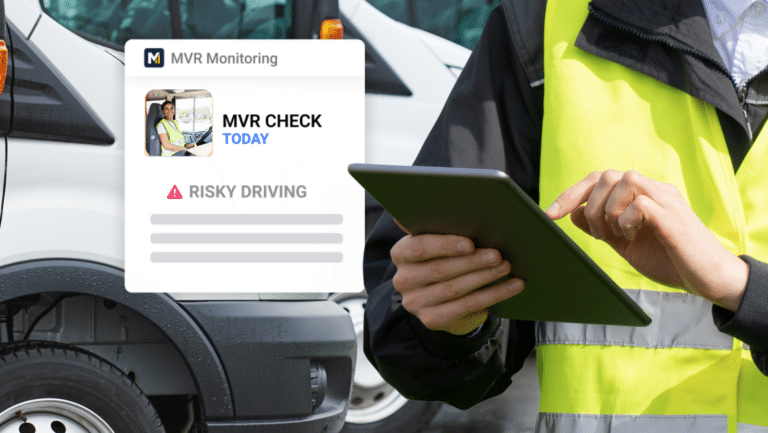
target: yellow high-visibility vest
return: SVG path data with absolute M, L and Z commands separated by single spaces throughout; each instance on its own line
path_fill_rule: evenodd
M 181 134 L 179 125 L 177 120 L 173 119 L 173 124 L 175 125 L 175 129 L 164 117 L 157 125 L 162 124 L 165 128 L 168 139 L 171 144 L 179 142 L 179 141 L 184 142 L 185 138 L 183 134 Z M 173 151 L 167 150 L 161 146 L 161 156 L 171 156 L 179 151 Z
M 761 132 L 735 175 L 715 107 L 683 92 L 622 65 L 594 56 L 573 45 L 588 13 L 587 0 L 548 1 L 544 35 L 545 88 L 540 181 L 540 203 L 545 209 L 565 190 L 594 171 L 633 169 L 652 179 L 676 185 L 701 220 L 730 252 L 768 261 L 768 133 Z M 710 303 L 696 296 L 661 285 L 641 276 L 607 244 L 588 236 L 564 218 L 557 223 L 652 317 L 653 323 L 647 328 L 546 323 L 537 326 L 537 360 L 541 394 L 538 430 L 560 432 L 768 432 L 768 378 L 759 373 L 743 343 L 717 331 L 712 319 Z

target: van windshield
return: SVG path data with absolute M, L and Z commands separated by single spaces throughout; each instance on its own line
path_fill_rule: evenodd
M 447 39 L 466 47 L 472 49 L 478 40 L 492 9 L 499 4 L 500 0 L 367 0 L 373 6 L 393 19 L 429 32 Z
M 166 0 L 41 0 L 42 7 L 55 21 L 87 38 L 121 50 L 128 39 L 160 39 L 183 38 L 208 39 L 282 39 L 291 37 L 293 0 L 181 0 L 170 2 Z M 169 3 L 175 7 L 169 9 Z

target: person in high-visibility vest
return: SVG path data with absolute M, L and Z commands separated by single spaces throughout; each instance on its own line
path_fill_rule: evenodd
M 186 141 L 184 136 L 181 132 L 178 121 L 174 119 L 175 111 L 174 105 L 171 101 L 167 101 L 162 104 L 161 109 L 164 117 L 156 126 L 161 144 L 161 156 L 177 156 L 186 154 Z
M 367 241 L 364 272 L 367 292 L 365 353 L 384 378 L 408 398 L 443 401 L 464 409 L 503 392 L 535 345 L 541 396 L 537 432 L 768 432 L 768 376 L 768 340 L 768 169 L 768 134 L 763 126 L 768 115 L 768 12 L 764 1 L 670 0 L 643 2 L 628 0 L 505 0 L 492 12 L 484 32 L 414 164 L 499 169 L 510 175 L 654 320 L 648 328 L 498 320 L 487 308 L 524 290 L 524 281 L 514 279 L 485 288 L 512 268 L 495 249 L 477 249 L 469 239 L 447 235 L 406 235 L 386 213 Z

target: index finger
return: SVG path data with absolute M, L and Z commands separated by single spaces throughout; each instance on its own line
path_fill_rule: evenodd
M 474 243 L 469 239 L 465 237 L 453 235 L 445 235 L 426 234 L 414 236 L 409 235 L 404 237 L 394 245 L 390 252 L 394 265 L 405 263 L 417 263 L 441 257 L 451 257 L 467 255 L 474 251 Z
M 591 173 L 586 177 L 562 193 L 545 211 L 548 216 L 553 220 L 560 219 L 587 201 L 590 195 L 600 179 L 601 173 L 597 171 Z

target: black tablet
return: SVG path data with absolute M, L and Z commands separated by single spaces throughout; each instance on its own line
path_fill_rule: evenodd
M 396 219 L 413 234 L 451 234 L 465 236 L 473 240 L 477 248 L 496 248 L 512 265 L 511 275 L 523 279 L 527 286 L 520 294 L 493 306 L 492 310 L 497 316 L 511 319 L 635 326 L 646 326 L 651 323 L 650 317 L 582 250 L 504 173 L 498 170 L 353 164 L 349 166 L 350 174 Z

